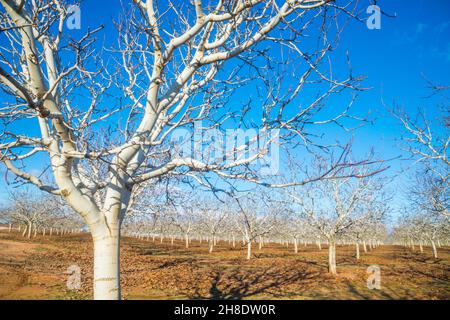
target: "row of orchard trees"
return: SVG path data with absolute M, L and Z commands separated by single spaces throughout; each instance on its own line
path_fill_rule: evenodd
M 72 233 L 76 231 L 80 231 L 84 225 L 81 220 L 72 214 L 71 210 L 55 197 L 47 195 L 38 194 L 34 193 L 27 189 L 10 193 L 8 205 L 0 209 L 0 221 L 8 226 L 8 231 L 19 231 L 26 238 L 36 237 L 38 233 L 51 236 L 54 234 L 58 235 L 68 233 Z
M 320 251 L 323 244 L 327 244 L 329 259 L 329 273 L 336 274 L 336 244 L 350 244 L 355 246 L 355 258 L 360 259 L 361 251 L 368 252 L 368 247 L 373 248 L 384 242 L 387 237 L 385 219 L 388 208 L 382 181 L 371 175 L 366 175 L 362 167 L 360 174 L 365 178 L 350 177 L 341 179 L 321 180 L 301 187 L 276 191 L 259 188 L 246 192 L 229 192 L 222 194 L 206 193 L 177 186 L 155 188 L 155 184 L 151 184 L 151 188 L 140 191 L 144 194 L 140 199 L 157 199 L 157 205 L 148 200 L 140 200 L 133 205 L 137 209 L 129 214 L 129 218 L 125 221 L 124 230 L 126 234 L 142 238 L 163 241 L 166 237 L 173 244 L 175 239 L 182 239 L 188 249 L 192 240 L 208 243 L 210 254 L 220 241 L 226 241 L 233 248 L 245 248 L 247 259 L 251 259 L 254 244 L 261 250 L 265 243 L 278 243 L 293 247 L 294 252 L 298 253 L 300 245 L 315 244 Z M 151 193 L 152 197 L 146 197 L 144 193 Z
M 440 168 L 440 174 L 436 174 L 437 170 L 431 170 L 429 166 L 426 171 L 420 170 L 417 174 L 408 193 L 411 205 L 405 208 L 403 214 L 400 218 L 394 229 L 393 236 L 396 243 L 409 247 L 413 250 L 419 249 L 422 254 L 424 251 L 423 245 L 429 245 L 432 249 L 433 257 L 438 259 L 438 250 L 443 244 L 448 245 L 450 237 L 449 210 L 450 206 L 450 190 L 448 182 L 449 171 L 448 171 L 449 166 Z

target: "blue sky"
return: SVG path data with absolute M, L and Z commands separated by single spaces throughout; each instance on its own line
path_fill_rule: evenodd
M 395 140 L 399 135 L 399 127 L 388 115 L 381 102 L 382 98 L 389 106 L 395 102 L 413 113 L 420 107 L 424 107 L 430 116 L 437 115 L 437 107 L 440 97 L 425 99 L 430 93 L 421 74 L 436 82 L 449 85 L 450 81 L 450 0 L 427 1 L 423 0 L 386 0 L 377 2 L 383 11 L 396 17 L 381 16 L 381 30 L 369 30 L 364 23 L 353 21 L 347 25 L 340 42 L 339 51 L 343 52 L 348 51 L 350 55 L 354 73 L 365 75 L 364 86 L 372 88 L 368 91 L 361 93 L 354 107 L 355 113 L 364 114 L 370 109 L 378 119 L 374 124 L 363 127 L 355 133 L 355 152 L 363 154 L 373 145 L 378 156 L 386 159 L 401 155 Z M 102 0 L 85 0 L 81 7 L 83 29 L 101 24 L 107 25 L 103 36 L 105 43 L 112 43 L 115 39 L 115 34 L 112 30 L 111 19 L 116 18 L 120 9 L 120 1 Z M 6 187 L 2 173 L 0 184 L 0 201 L 6 201 Z M 388 174 L 397 174 L 404 164 L 399 161 L 394 161 Z M 395 180 L 393 187 L 398 189 L 406 183 L 407 175 L 402 175 Z M 395 206 L 401 205 L 403 199 L 399 193 L 394 200 Z M 368 1 L 361 1 L 361 8 L 368 6 Z M 336 131 L 336 139 L 339 139 L 339 131 Z M 30 130 L 28 126 L 21 130 Z M 5 171 L 1 167 L 0 174 Z

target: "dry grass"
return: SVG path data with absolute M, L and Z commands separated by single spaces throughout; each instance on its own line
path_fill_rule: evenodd
M 342 246 L 337 248 L 338 276 L 327 275 L 327 251 L 325 246 L 320 252 L 316 246 L 301 247 L 298 254 L 293 254 L 293 249 L 274 244 L 267 245 L 260 251 L 255 247 L 253 260 L 245 261 L 245 248 L 232 248 L 225 242 L 220 243 L 213 254 L 209 254 L 206 243 L 200 244 L 194 241 L 189 249 L 184 249 L 184 243 L 180 241 L 171 246 L 169 241 L 162 243 L 125 238 L 122 243 L 121 263 L 123 295 L 125 299 L 337 299 L 450 299 L 450 248 L 440 248 L 440 259 L 433 260 L 428 246 L 423 254 L 398 246 L 383 246 L 363 255 L 358 263 L 354 257 L 354 247 Z M 39 236 L 31 241 L 26 240 L 16 233 L 0 232 L 0 299 L 89 299 L 92 295 L 92 246 L 90 236 L 84 235 L 45 238 Z M 78 291 L 70 291 L 66 288 L 67 268 L 73 264 L 79 265 L 82 271 L 82 288 Z M 366 268 L 374 263 L 381 267 L 381 290 L 369 290 L 366 285 L 367 277 Z

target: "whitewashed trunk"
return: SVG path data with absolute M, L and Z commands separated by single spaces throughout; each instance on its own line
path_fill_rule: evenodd
M 334 241 L 335 240 L 329 240 L 328 244 L 329 246 L 329 273 L 333 274 L 337 274 L 336 265 L 336 245 Z
M 99 236 L 94 236 L 94 300 L 118 300 L 121 298 L 120 285 L 120 232 L 118 228 L 115 231 L 111 229 L 111 235 L 108 230 Z
M 189 236 L 187 235 L 185 235 L 185 248 L 188 249 L 189 247 Z
M 433 256 L 436 260 L 438 257 L 436 245 L 434 241 L 435 240 L 431 240 L 432 248 L 433 252 Z
M 363 241 L 363 247 L 364 253 L 367 253 L 367 248 L 366 243 L 367 242 Z
M 209 253 L 212 253 L 214 248 L 214 241 L 212 241 L 214 240 L 210 241 L 209 248 Z
M 250 260 L 251 258 L 252 248 L 252 244 L 250 240 L 249 240 L 247 244 L 247 260 Z
M 356 242 L 356 259 L 359 260 L 360 258 L 360 251 L 359 244 L 360 243 Z
M 294 251 L 297 255 L 298 251 L 298 240 L 296 239 L 294 239 L 293 243 L 294 241 Z

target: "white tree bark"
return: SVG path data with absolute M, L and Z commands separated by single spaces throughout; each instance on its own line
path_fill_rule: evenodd
M 120 233 L 118 227 L 110 230 L 104 230 L 97 235 L 94 235 L 94 299 L 99 300 L 117 300 L 121 299 L 120 284 Z
M 334 275 L 337 274 L 336 265 L 336 245 L 334 240 L 329 240 L 328 244 L 329 248 L 328 247 L 329 259 L 328 263 L 329 265 L 329 273 L 334 274 Z

